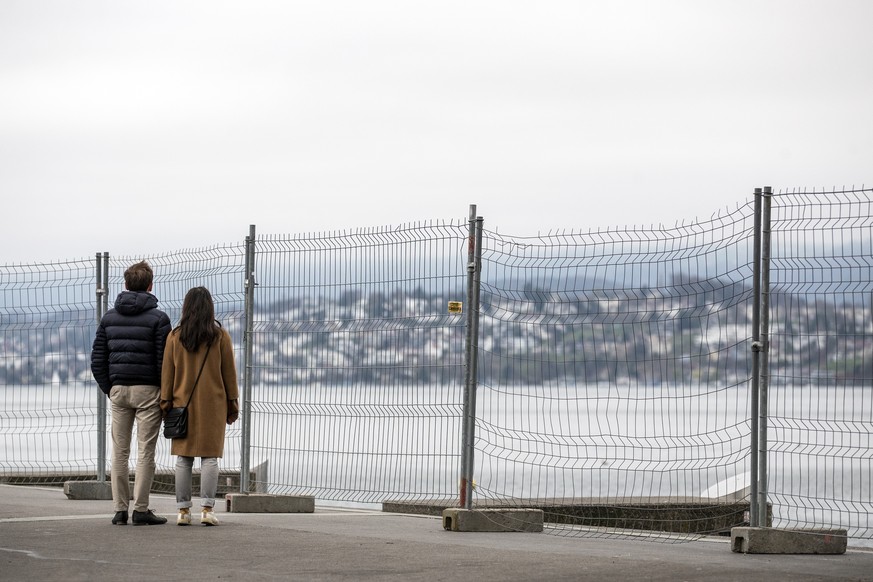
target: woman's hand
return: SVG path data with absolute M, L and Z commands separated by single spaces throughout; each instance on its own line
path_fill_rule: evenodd
M 229 425 L 233 424 L 238 418 L 239 414 L 239 403 L 238 399 L 227 400 L 227 410 L 228 410 L 226 423 Z

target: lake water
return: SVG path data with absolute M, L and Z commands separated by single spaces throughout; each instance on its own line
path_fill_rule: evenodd
M 731 480 L 743 482 L 749 469 L 748 391 L 744 388 L 599 386 L 478 388 L 474 479 L 477 498 L 514 499 L 656 496 L 697 497 L 713 489 L 732 494 Z M 316 495 L 319 500 L 366 507 L 385 500 L 456 497 L 459 478 L 462 388 L 458 386 L 366 387 L 333 388 L 311 385 L 294 387 L 265 386 L 253 388 L 251 465 L 268 464 L 268 492 Z M 858 544 L 873 539 L 873 389 L 771 387 L 768 490 L 776 527 L 845 527 Z M 89 383 L 57 384 L 42 386 L 0 386 L 0 472 L 31 474 L 95 469 L 97 461 L 96 413 L 99 391 Z M 241 422 L 229 428 L 223 468 L 240 467 Z M 161 438 L 157 452 L 158 470 L 172 469 L 168 444 Z

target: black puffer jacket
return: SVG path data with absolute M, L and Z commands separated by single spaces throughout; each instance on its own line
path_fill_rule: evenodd
M 108 396 L 112 385 L 148 385 L 161 386 L 161 370 L 166 339 L 171 329 L 170 318 L 162 311 L 157 309 L 158 299 L 149 292 L 124 291 L 117 297 L 114 307 L 104 315 L 98 327 L 92 349 L 91 360 L 92 373 L 101 390 Z

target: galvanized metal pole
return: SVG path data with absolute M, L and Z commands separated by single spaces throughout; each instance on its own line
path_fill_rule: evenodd
M 762 188 L 754 188 L 754 215 L 753 234 L 754 238 L 753 257 L 753 295 L 752 354 L 751 391 L 750 398 L 751 408 L 750 412 L 751 430 L 750 457 L 750 512 L 749 521 L 751 527 L 759 527 L 758 500 L 758 454 L 759 432 L 759 383 L 761 342 L 760 344 L 761 282 L 761 206 Z
M 769 403 L 769 330 L 771 233 L 771 211 L 772 191 L 771 187 L 764 187 L 762 198 L 762 222 L 761 233 L 762 237 L 761 256 L 761 324 L 760 401 L 760 432 L 759 443 L 758 502 L 758 527 L 766 527 L 768 523 L 767 499 L 768 467 L 768 425 Z
M 107 441 L 106 437 L 107 417 L 107 400 L 106 395 L 98 389 L 97 394 L 97 479 L 98 483 L 106 483 Z M 96 253 L 96 312 L 98 326 L 107 310 L 108 304 L 108 263 L 109 257 L 108 253 Z
M 472 339 L 470 365 L 470 381 L 471 385 L 470 396 L 470 413 L 468 417 L 469 426 L 467 431 L 470 437 L 470 454 L 468 458 L 469 468 L 468 472 L 469 480 L 468 504 L 472 504 L 472 492 L 475 481 L 473 454 L 475 443 L 475 424 L 477 408 L 478 374 L 478 345 L 480 309 L 481 271 L 481 257 L 483 218 L 478 216 L 476 222 L 475 262 L 474 277 L 473 300 L 470 310 L 473 314 L 472 323 Z
M 245 319 L 243 367 L 243 383 L 241 392 L 242 430 L 242 439 L 240 453 L 241 472 L 240 479 L 240 493 L 247 493 L 250 488 L 249 480 L 251 459 L 250 455 L 251 441 L 251 395 L 253 362 L 252 355 L 252 345 L 255 279 L 255 225 L 250 225 L 250 234 L 245 239 Z
M 477 377 L 479 307 L 481 276 L 481 248 L 483 219 L 476 216 L 476 205 L 470 205 L 468 247 L 467 304 L 464 395 L 462 429 L 462 446 L 460 492 L 460 507 L 470 509 L 472 505 L 476 401 Z

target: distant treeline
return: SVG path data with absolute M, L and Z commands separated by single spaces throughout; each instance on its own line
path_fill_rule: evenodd
M 479 378 L 492 384 L 537 384 L 545 382 L 634 382 L 647 385 L 683 382 L 731 384 L 746 381 L 751 373 L 752 292 L 748 284 L 722 279 L 701 279 L 677 275 L 670 285 L 661 287 L 574 289 L 570 286 L 521 283 L 518 288 L 482 286 L 479 344 Z M 347 288 L 319 296 L 282 297 L 255 311 L 252 370 L 254 383 L 298 385 L 309 382 L 340 386 L 358 383 L 442 383 L 463 381 L 465 317 L 448 313 L 447 302 L 463 299 L 463 292 L 431 294 L 419 287 L 412 290 L 379 291 Z M 788 286 L 771 291 L 771 369 L 774 379 L 799 383 L 857 382 L 873 380 L 873 314 L 868 293 L 795 294 Z M 96 322 L 89 308 L 27 311 L 5 308 L 0 313 L 0 382 L 11 384 L 39 384 L 54 381 L 90 381 L 89 353 Z M 218 316 L 240 346 L 242 342 L 243 310 L 238 298 L 224 302 L 218 294 Z

